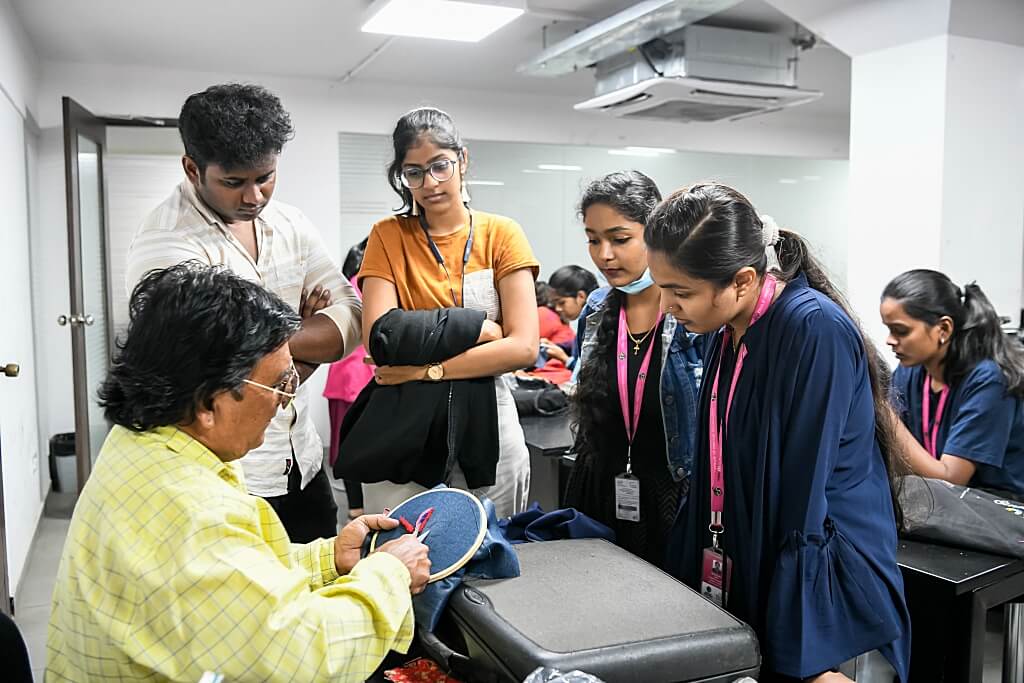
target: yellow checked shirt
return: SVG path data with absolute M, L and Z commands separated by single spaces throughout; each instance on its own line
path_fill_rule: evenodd
M 55 587 L 47 643 L 46 681 L 174 680 L 196 683 L 205 671 L 221 672 L 228 681 L 365 681 L 390 649 L 407 652 L 414 631 L 408 570 L 395 557 L 379 552 L 359 562 L 347 576 L 339 577 L 334 566 L 333 539 L 293 546 L 276 514 L 265 500 L 246 493 L 240 467 L 222 462 L 204 446 L 174 427 L 139 433 L 115 426 L 107 439 L 74 512 Z

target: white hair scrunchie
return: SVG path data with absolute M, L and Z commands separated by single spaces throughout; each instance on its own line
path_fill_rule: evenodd
M 762 222 L 762 241 L 765 247 L 765 252 L 767 259 L 766 271 L 781 271 L 781 266 L 775 246 L 781 241 L 780 229 L 778 225 L 772 217 L 768 215 L 763 215 L 759 217 Z

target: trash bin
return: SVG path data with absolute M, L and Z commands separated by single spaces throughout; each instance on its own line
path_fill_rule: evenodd
M 77 492 L 77 469 L 75 433 L 60 433 L 51 437 L 49 444 L 49 464 L 52 487 L 55 492 Z

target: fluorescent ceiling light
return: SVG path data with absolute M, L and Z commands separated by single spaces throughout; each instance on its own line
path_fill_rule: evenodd
M 664 154 L 671 154 L 676 153 L 676 149 L 666 148 L 635 146 L 628 146 L 623 148 L 609 149 L 608 154 L 618 156 L 627 156 L 651 158 L 659 157 Z
M 532 169 L 522 169 L 522 173 L 531 174 L 553 174 L 553 171 L 546 170 Z
M 669 154 L 674 154 L 678 150 L 671 148 L 635 146 L 627 146 L 625 149 L 630 151 L 642 153 Z
M 468 185 L 479 186 L 503 186 L 506 184 L 502 181 L 484 180 L 468 180 L 467 183 Z
M 781 184 L 796 184 L 799 182 L 797 179 L 789 178 L 781 178 L 777 181 Z
M 523 4 L 491 0 L 489 4 L 451 0 L 377 0 L 367 11 L 364 16 L 369 17 L 362 25 L 362 32 L 468 42 L 477 42 L 523 14 Z
M 628 156 L 635 157 L 654 158 L 660 156 L 659 152 L 646 151 L 639 151 L 634 149 L 625 148 L 621 149 L 609 149 L 608 154 L 616 156 Z
M 582 166 L 572 165 L 550 164 L 538 164 L 537 168 L 541 170 L 552 171 L 578 171 L 582 170 Z

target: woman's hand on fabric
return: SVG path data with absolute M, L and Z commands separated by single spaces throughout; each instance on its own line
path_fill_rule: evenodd
M 480 335 L 476 344 L 481 344 L 501 340 L 504 336 L 504 332 L 502 327 L 498 323 L 488 320 L 484 320 L 481 329 Z
M 427 379 L 427 366 L 378 366 L 375 370 L 374 375 L 375 381 L 379 384 L 385 386 L 390 386 L 399 385 L 413 381 L 422 381 Z
M 543 337 L 540 341 L 540 348 L 546 353 L 547 357 L 560 361 L 564 364 L 568 363 L 569 357 L 567 353 L 560 346 Z

